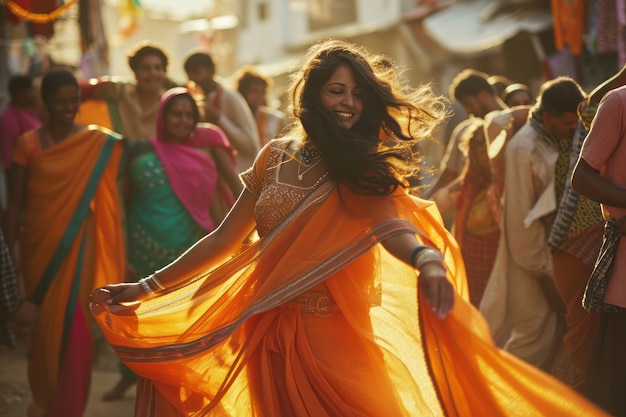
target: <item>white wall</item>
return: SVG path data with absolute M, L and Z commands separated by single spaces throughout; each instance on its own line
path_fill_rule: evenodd
M 138 30 L 128 38 L 117 42 L 113 39 L 110 43 L 110 65 L 111 75 L 133 77 L 133 73 L 128 66 L 127 59 L 128 53 L 141 41 L 148 40 L 157 44 L 162 47 L 169 57 L 168 74 L 173 80 L 183 82 L 187 79 L 182 64 L 182 57 L 191 45 L 192 41 L 180 35 L 180 22 L 154 18 L 146 15 L 142 20 Z M 101 11 L 108 38 L 112 39 L 117 32 L 119 25 L 120 17 L 116 8 L 106 7 Z
M 356 0 L 357 21 L 353 24 L 323 29 L 312 32 L 309 30 L 307 0 L 221 0 L 220 7 L 242 17 L 245 16 L 245 22 L 234 29 L 216 32 L 213 47 L 219 75 L 228 76 L 240 66 L 246 64 L 255 64 L 262 65 L 278 73 L 285 71 L 297 61 L 309 45 L 322 38 L 331 36 L 352 37 L 363 32 L 373 32 L 381 28 L 385 28 L 397 23 L 401 13 L 401 0 Z M 128 66 L 126 55 L 138 42 L 147 39 L 161 45 L 169 55 L 171 62 L 167 73 L 176 81 L 185 80 L 185 75 L 182 66 L 182 58 L 188 49 L 200 45 L 198 37 L 205 30 L 187 30 L 183 22 L 165 20 L 165 14 L 158 19 L 152 13 L 146 13 L 137 31 L 129 38 L 117 43 L 111 42 L 110 65 L 112 75 L 133 76 Z M 103 7 L 103 19 L 109 37 L 115 36 L 120 20 L 118 10 L 114 7 Z M 259 16 L 263 7 L 267 18 L 261 20 Z

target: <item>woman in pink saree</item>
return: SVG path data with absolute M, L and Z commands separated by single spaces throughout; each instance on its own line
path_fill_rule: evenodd
M 233 152 L 225 135 L 218 126 L 206 124 L 198 125 L 198 110 L 195 102 L 185 88 L 173 88 L 163 94 L 156 121 L 156 136 L 132 141 L 128 145 L 128 163 L 125 176 L 126 184 L 128 247 L 128 261 L 137 276 L 145 276 L 173 261 L 203 236 L 215 229 L 234 202 L 234 195 L 241 193 L 242 185 L 237 174 Z M 103 398 L 107 401 L 118 400 L 135 384 L 137 377 L 127 367 L 121 366 L 121 377 L 116 384 Z

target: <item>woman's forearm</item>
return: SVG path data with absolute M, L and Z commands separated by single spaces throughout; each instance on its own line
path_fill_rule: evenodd
M 253 212 L 257 198 L 249 190 L 244 190 L 226 218 L 218 228 L 200 240 L 173 262 L 157 272 L 158 279 L 166 288 L 178 286 L 186 280 L 199 274 L 215 268 L 229 259 L 238 249 L 255 225 Z

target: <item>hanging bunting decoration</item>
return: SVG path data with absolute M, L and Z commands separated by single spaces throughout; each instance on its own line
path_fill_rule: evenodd
M 6 5 L 10 12 L 21 19 L 29 22 L 43 24 L 51 22 L 57 19 L 69 8 L 77 2 L 77 0 L 69 0 L 63 5 L 49 13 L 34 13 L 23 8 L 13 0 L 8 0 Z
M 140 28 L 140 21 L 144 13 L 140 0 L 118 0 L 118 10 L 120 14 L 120 28 L 118 34 L 112 37 L 111 43 L 114 44 L 122 42 L 134 34 Z

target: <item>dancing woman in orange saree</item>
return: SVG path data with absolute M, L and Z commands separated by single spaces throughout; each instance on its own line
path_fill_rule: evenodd
M 92 310 L 108 341 L 126 364 L 144 378 L 138 386 L 136 416 L 174 417 L 187 416 L 354 416 L 603 415 L 595 407 L 557 381 L 494 347 L 481 315 L 468 303 L 464 269 L 458 247 L 445 229 L 434 204 L 413 197 L 398 185 L 377 193 L 373 186 L 390 179 L 384 170 L 349 177 L 357 163 L 334 165 L 333 156 L 343 161 L 353 156 L 392 154 L 398 149 L 386 149 L 378 139 L 380 121 L 368 128 L 369 121 L 383 119 L 388 140 L 407 138 L 392 120 L 374 110 L 373 94 L 385 104 L 387 87 L 375 78 L 362 50 L 348 43 L 330 40 L 316 45 L 304 70 L 307 85 L 296 84 L 292 100 L 299 105 L 317 97 L 319 109 L 309 101 L 307 110 L 323 116 L 324 123 L 309 124 L 311 114 L 299 113 L 308 137 L 294 135 L 270 142 L 258 156 L 252 169 L 241 175 L 246 187 L 223 223 L 174 262 L 140 282 L 105 286 L 92 294 Z M 412 121 L 424 125 L 437 113 L 432 96 L 421 90 L 425 112 Z M 369 132 L 369 146 L 363 151 L 356 140 L 344 149 L 341 142 L 360 130 Z M 254 226 L 260 238 L 244 248 L 239 244 Z M 318 134 L 326 128 L 334 133 L 326 143 Z
M 263 416 L 367 416 L 568 415 L 595 415 L 596 409 L 565 386 L 536 369 L 495 348 L 484 320 L 467 301 L 461 253 L 442 225 L 434 204 L 399 193 L 386 198 L 358 195 L 325 182 L 255 244 L 210 274 L 190 275 L 191 284 L 131 307 L 114 307 L 96 317 L 106 337 L 123 360 L 145 379 L 138 389 L 138 416 L 258 415 Z M 385 239 L 403 233 L 412 233 L 445 252 L 449 274 L 459 292 L 451 315 L 441 321 L 418 294 L 415 269 L 391 256 L 380 243 Z M 271 171 L 263 177 L 268 181 L 276 176 Z
M 50 96 L 42 92 L 50 112 L 50 121 L 40 129 L 31 131 L 18 139 L 14 156 L 16 167 L 16 187 L 11 200 L 8 216 L 12 241 L 17 237 L 19 244 L 19 263 L 27 302 L 37 306 L 36 326 L 33 330 L 28 367 L 29 382 L 34 406 L 31 411 L 39 408 L 48 417 L 79 417 L 83 415 L 88 397 L 92 363 L 91 358 L 90 316 L 87 312 L 90 292 L 95 288 L 111 282 L 110 278 L 123 279 L 125 270 L 119 182 L 124 143 L 109 131 L 73 124 L 66 110 L 77 106 L 78 86 L 72 84 L 73 74 L 58 70 L 45 74 L 41 90 L 51 89 Z M 65 119 L 68 135 L 56 139 L 56 128 L 65 125 L 58 120 Z

